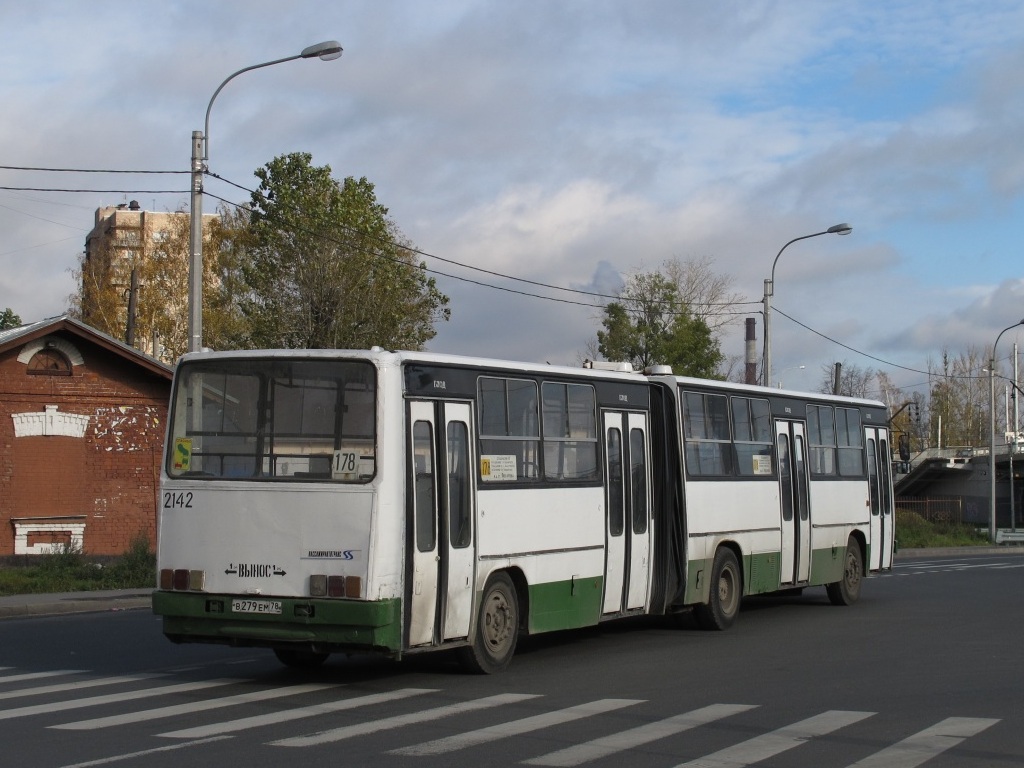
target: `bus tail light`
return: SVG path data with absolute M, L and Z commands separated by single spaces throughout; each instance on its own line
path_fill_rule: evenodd
M 161 569 L 159 577 L 159 585 L 161 590 L 185 591 L 203 591 L 205 584 L 205 571 L 201 570 L 175 569 Z
M 353 598 L 359 598 L 362 592 L 361 587 L 361 578 L 357 576 L 325 575 L 310 575 L 310 595 L 314 597 Z

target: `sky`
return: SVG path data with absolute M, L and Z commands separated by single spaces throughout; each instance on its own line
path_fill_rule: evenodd
M 600 329 L 601 303 L 637 271 L 658 269 L 666 260 L 706 260 L 743 300 L 721 338 L 722 350 L 742 364 L 745 316 L 757 319 L 757 347 L 763 342 L 762 295 L 777 255 L 772 320 L 773 381 L 789 388 L 815 389 L 834 362 L 883 372 L 908 391 L 926 387 L 928 370 L 973 348 L 983 360 L 1000 332 L 1024 318 L 1024 3 L 993 0 L 784 1 L 610 0 L 347 0 L 234 0 L 149 3 L 0 1 L 0 303 L 28 322 L 63 313 L 75 288 L 72 275 L 98 207 L 137 200 L 148 211 L 187 209 L 188 174 L 88 173 L 83 171 L 189 171 L 192 132 L 200 129 L 217 86 L 238 69 L 290 56 L 322 40 L 338 40 L 345 50 L 340 60 L 295 60 L 240 74 L 217 95 L 210 112 L 208 170 L 204 211 L 247 200 L 256 169 L 285 152 L 307 152 L 337 178 L 366 176 L 402 233 L 422 252 L 453 312 L 427 347 L 432 351 L 576 365 Z M 1014 344 L 1024 345 L 1024 325 L 1001 334 L 997 355 L 1008 370 Z M 842 222 L 853 227 L 849 236 L 823 235 L 788 243 Z

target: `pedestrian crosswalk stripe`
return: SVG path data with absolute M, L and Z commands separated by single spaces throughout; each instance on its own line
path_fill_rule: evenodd
M 51 671 L 4 675 L 0 676 L 0 684 L 15 682 L 21 682 L 39 679 L 69 675 L 80 674 L 84 672 L 83 670 L 55 670 Z
M 408 747 L 392 750 L 391 754 L 413 755 L 417 756 L 441 754 L 570 722 L 595 715 L 642 703 L 642 700 L 622 699 L 603 699 L 588 703 L 464 733 Z
M 952 717 L 945 720 L 879 752 L 853 764 L 850 768 L 915 768 L 939 754 L 956 746 L 966 739 L 990 727 L 1000 720 L 994 719 Z
M 274 746 L 302 747 L 330 743 L 354 737 L 397 728 L 407 725 L 431 721 L 451 716 L 522 701 L 540 697 L 532 694 L 500 694 L 492 696 L 388 718 L 380 720 L 336 728 L 306 736 L 288 738 L 271 742 Z
M 61 768 L 94 768 L 128 760 L 132 760 L 153 755 L 206 744 L 231 738 L 232 737 L 224 736 L 160 747 L 86 761 L 64 766 Z
M 872 712 L 838 711 L 829 711 L 791 725 L 761 735 L 706 756 L 677 766 L 677 768 L 738 768 L 762 761 L 795 747 L 812 738 L 824 735 L 872 716 Z
M 217 679 L 215 680 L 203 681 L 157 687 L 112 694 L 63 701 L 4 710 L 0 710 L 0 720 L 50 713 L 104 704 L 135 700 L 162 695 L 200 690 L 242 682 L 236 679 Z
M 273 689 L 267 689 L 207 700 L 163 707 L 51 726 L 51 728 L 69 730 L 89 730 L 152 720 L 203 711 L 280 698 L 340 687 L 333 684 L 305 684 Z
M 437 692 L 437 689 L 427 689 L 407 688 L 397 690 L 292 709 L 258 715 L 220 723 L 216 723 L 159 734 L 163 737 L 192 739 L 235 732 L 248 729 L 281 723 L 373 705 L 390 702 L 418 695 Z
M 19 688 L 15 690 L 7 690 L 0 693 L 0 700 L 11 698 L 24 698 L 28 696 L 40 696 L 52 693 L 64 693 L 68 691 L 76 691 L 88 688 L 96 688 L 106 685 L 116 685 L 120 683 L 130 683 L 142 680 L 152 680 L 164 675 L 123 675 L 119 677 L 100 677 L 82 680 L 74 680 L 69 683 L 55 683 L 51 685 L 38 685 L 32 688 Z
M 756 708 L 756 705 L 729 704 L 714 704 L 690 712 L 647 724 L 581 744 L 576 745 L 536 758 L 524 761 L 528 765 L 566 767 L 574 766 L 631 749 L 737 714 Z
M 141 674 L 102 678 L 98 678 L 78 680 L 72 682 L 25 688 L 10 691 L 0 692 L 0 700 L 19 698 L 82 690 L 90 688 L 155 679 L 163 676 L 155 674 Z

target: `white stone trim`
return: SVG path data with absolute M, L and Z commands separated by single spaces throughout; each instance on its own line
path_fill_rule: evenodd
M 30 534 L 39 533 L 60 533 L 69 534 L 71 541 L 70 546 L 73 551 L 82 551 L 84 547 L 84 534 L 86 523 L 82 522 L 69 523 L 65 522 L 32 522 L 29 518 L 13 521 L 15 530 L 14 545 L 14 555 L 32 555 L 60 553 L 63 545 L 37 543 L 29 547 L 28 540 Z
M 67 357 L 72 366 L 84 364 L 84 358 L 77 348 L 67 340 L 53 336 L 48 336 L 28 343 L 22 349 L 17 359 L 22 363 L 27 364 L 35 354 L 47 347 L 56 349 Z
M 15 437 L 40 436 L 62 436 L 78 438 L 84 438 L 90 417 L 86 415 L 58 412 L 58 405 L 45 405 L 45 412 L 28 412 L 11 415 L 14 425 Z

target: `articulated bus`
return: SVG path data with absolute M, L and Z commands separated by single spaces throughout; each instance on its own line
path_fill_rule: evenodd
M 583 627 L 625 616 L 693 612 L 702 627 L 724 630 L 735 621 L 744 596 L 824 586 L 833 604 L 855 603 L 867 573 L 891 568 L 894 538 L 888 416 L 881 402 L 630 371 L 628 365 L 595 364 L 580 369 L 373 348 L 367 351 L 285 350 L 187 354 L 175 372 L 159 503 L 158 584 L 152 603 L 170 640 L 271 648 L 287 666 L 315 666 L 334 652 L 403 655 L 451 647 L 471 670 L 491 674 L 508 665 L 520 635 Z

